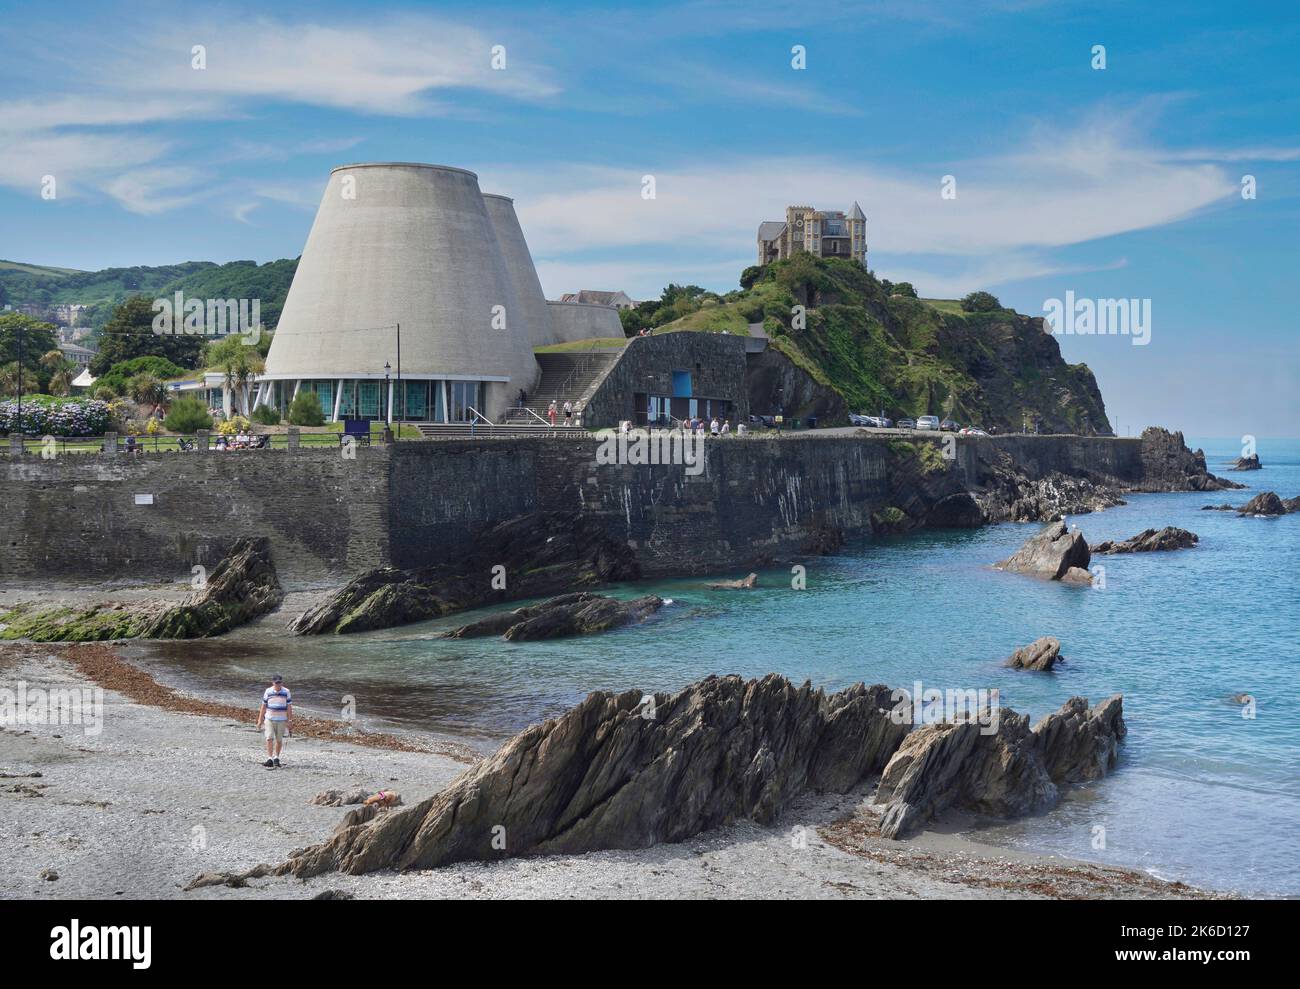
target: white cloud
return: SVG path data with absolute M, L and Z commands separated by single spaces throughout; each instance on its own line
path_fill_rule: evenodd
M 511 59 L 508 44 L 505 70 L 491 68 L 492 46 L 501 42 L 467 26 L 427 16 L 389 16 L 377 22 L 295 23 L 264 18 L 188 27 L 156 37 L 107 69 L 105 83 L 143 91 L 170 90 L 180 93 L 236 99 L 276 100 L 387 115 L 410 115 L 445 112 L 453 108 L 431 94 L 466 89 L 488 91 L 521 99 L 543 98 L 559 91 L 543 69 L 518 58 Z M 205 47 L 206 69 L 191 68 L 191 48 L 200 44 Z M 357 8 L 356 18 L 365 16 L 364 8 Z
M 495 170 L 483 185 L 511 193 L 533 252 L 556 263 L 576 251 L 674 246 L 680 253 L 679 267 L 688 267 L 691 258 L 706 262 L 753 244 L 759 221 L 782 219 L 787 204 L 806 202 L 825 208 L 848 210 L 856 200 L 868 216 L 869 258 L 884 276 L 914 280 L 920 290 L 938 295 L 1069 270 L 1050 255 L 1057 249 L 1178 222 L 1237 194 L 1237 179 L 1215 164 L 1179 160 L 1134 138 L 1127 125 L 1091 119 L 1069 132 L 1046 134 L 1004 155 L 907 171 L 844 163 L 842 158 L 788 157 L 711 158 L 707 167 L 696 164 L 660 169 L 634 162 L 621 169 L 576 164 L 523 171 Z M 656 199 L 642 199 L 642 174 L 655 175 Z M 957 198 L 941 198 L 941 178 L 955 175 Z
M 200 186 L 204 176 L 195 170 L 187 167 L 154 168 L 125 172 L 104 182 L 104 191 L 116 200 L 128 211 L 144 215 L 151 215 L 167 211 L 196 202 L 207 194 Z

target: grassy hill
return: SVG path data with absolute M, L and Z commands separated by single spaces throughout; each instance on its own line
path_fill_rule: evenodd
M 89 306 L 87 323 L 96 330 L 105 325 L 117 304 L 133 295 L 168 296 L 178 290 L 197 298 L 260 298 L 263 325 L 272 330 L 275 326 L 297 263 L 296 259 L 284 259 L 260 265 L 252 261 L 237 261 L 219 265 L 212 262 L 185 262 L 177 265 L 110 268 L 92 272 L 0 261 L 0 301 L 16 307 L 29 304 L 44 305 L 75 302 Z
M 660 327 L 659 332 L 685 330 L 746 334 L 750 323 L 762 322 L 774 346 L 818 380 L 840 392 L 852 410 L 875 414 L 882 408 L 889 416 L 950 415 L 961 423 L 1018 431 L 1026 414 L 1044 430 L 1088 434 L 1111 432 L 1096 380 L 1086 365 L 1065 363 L 1055 338 L 1043 330 L 1043 321 L 1003 309 L 969 313 L 953 300 L 922 300 L 909 294 L 891 294 L 890 288 L 854 262 L 803 255 L 746 272 L 750 288 L 721 297 L 704 297 L 697 308 Z M 805 306 L 803 326 L 795 319 L 795 306 Z

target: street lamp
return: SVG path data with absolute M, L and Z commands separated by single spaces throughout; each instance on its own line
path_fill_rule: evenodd
M 387 360 L 384 366 L 385 376 L 385 388 L 384 392 L 386 405 L 386 423 L 390 429 L 392 425 L 392 395 L 390 379 L 391 365 Z

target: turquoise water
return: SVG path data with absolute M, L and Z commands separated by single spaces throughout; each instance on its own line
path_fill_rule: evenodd
M 433 636 L 458 621 L 435 622 L 368 635 L 272 642 L 248 633 L 233 641 L 150 648 L 149 658 L 188 686 L 226 694 L 236 689 L 256 698 L 271 667 L 284 674 L 302 704 L 326 712 L 351 693 L 360 719 L 473 738 L 485 750 L 526 725 L 563 712 L 592 689 L 671 691 L 712 672 L 757 676 L 774 671 L 833 690 L 857 681 L 945 688 L 1000 688 L 1002 704 L 1038 718 L 1077 693 L 1094 701 L 1121 691 L 1130 732 L 1117 771 L 1047 815 L 982 829 L 981 839 L 1140 868 L 1209 887 L 1300 896 L 1300 721 L 1295 712 L 1300 655 L 1296 572 L 1300 571 L 1300 515 L 1261 520 L 1199 510 L 1203 504 L 1243 503 L 1258 490 L 1300 495 L 1300 441 L 1260 441 L 1263 471 L 1225 475 L 1250 485 L 1245 491 L 1130 496 L 1129 505 L 1071 519 L 1092 543 L 1170 524 L 1193 530 L 1202 540 L 1193 551 L 1094 558 L 1106 568 L 1104 590 L 1071 587 L 991 570 L 1039 526 L 1009 523 L 973 531 L 928 532 L 851 546 L 840 556 L 807 560 L 807 589 L 791 590 L 788 570 L 763 572 L 760 590 L 708 591 L 700 580 L 661 581 L 617 589 L 628 596 L 652 590 L 674 602 L 647 624 L 592 638 L 515 645 L 500 640 L 444 641 Z M 1011 672 L 1000 665 L 1012 650 L 1046 633 L 1059 637 L 1067 663 L 1054 674 Z M 1236 440 L 1199 440 L 1215 473 L 1239 453 Z M 1257 698 L 1256 718 L 1247 720 L 1230 697 L 1243 692 Z M 1105 828 L 1105 848 L 1094 847 L 1097 826 Z

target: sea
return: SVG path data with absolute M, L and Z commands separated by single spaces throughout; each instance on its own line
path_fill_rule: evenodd
M 1246 483 L 1247 490 L 1129 495 L 1127 505 L 1067 519 L 1093 544 L 1172 524 L 1198 533 L 1201 543 L 1191 550 L 1095 557 L 1105 576 L 1088 589 L 993 570 L 1041 526 L 1010 522 L 973 530 L 926 531 L 850 544 L 839 555 L 805 559 L 804 587 L 790 569 L 762 570 L 757 590 L 709 590 L 704 579 L 659 580 L 614 587 L 617 597 L 656 593 L 672 602 L 646 623 L 598 636 L 517 644 L 498 639 L 443 640 L 438 633 L 465 621 L 460 617 L 357 635 L 287 639 L 255 626 L 215 641 L 142 644 L 132 655 L 164 681 L 204 696 L 246 700 L 254 709 L 271 673 L 282 673 L 302 709 L 336 717 L 349 697 L 363 727 L 416 731 L 465 741 L 485 753 L 525 726 L 562 713 L 593 690 L 673 691 L 713 672 L 755 677 L 774 672 L 833 691 L 859 681 L 909 688 L 998 689 L 1002 705 L 1039 719 L 1076 694 L 1095 702 L 1120 692 L 1129 731 L 1118 765 L 1108 778 L 1075 790 L 1051 812 L 1015 821 L 977 823 L 979 841 L 1139 869 L 1158 877 L 1252 895 L 1300 897 L 1300 515 L 1260 519 L 1201 509 L 1206 504 L 1243 504 L 1259 490 L 1300 496 L 1300 440 L 1259 440 L 1260 471 L 1229 473 L 1226 468 L 1242 452 L 1239 439 L 1188 439 L 1188 446 L 1204 448 L 1210 471 Z M 1002 666 L 1011 651 L 1045 634 L 1059 638 L 1065 662 L 1052 673 L 1015 672 Z

